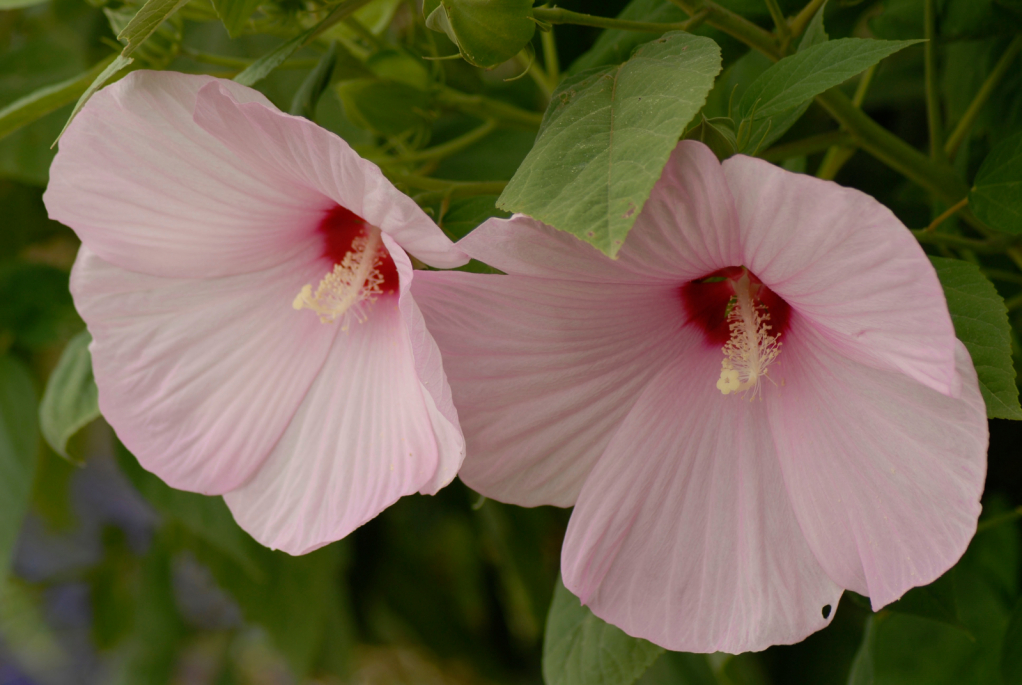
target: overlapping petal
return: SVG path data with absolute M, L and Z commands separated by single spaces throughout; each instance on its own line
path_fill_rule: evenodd
M 959 387 L 955 373 L 954 332 L 937 275 L 916 240 L 887 208 L 864 193 L 805 175 L 789 173 L 764 161 L 738 155 L 724 162 L 723 169 L 736 199 L 742 236 L 742 263 L 826 335 L 832 348 L 866 364 L 902 373 L 945 394 L 957 394 Z
M 411 288 L 444 357 L 444 366 L 455 396 L 470 456 L 459 475 L 470 486 L 500 500 L 528 506 L 543 504 L 572 505 L 587 474 L 643 387 L 678 351 L 680 299 L 672 286 L 629 285 L 472 274 L 424 272 L 417 274 Z
M 239 97 L 236 88 L 221 79 L 206 84 L 197 95 L 194 116 L 195 123 L 229 150 L 238 159 L 272 178 L 278 188 L 294 188 L 296 192 L 305 193 L 312 189 L 346 208 L 393 237 L 402 248 L 428 264 L 444 269 L 459 266 L 469 261 L 412 200 L 393 186 L 376 165 L 360 157 L 339 137 L 304 118 L 289 115 L 264 104 Z
M 986 469 L 987 428 L 985 407 L 967 350 L 955 341 L 957 373 L 962 376 L 960 398 L 950 398 L 902 374 L 868 367 L 848 359 L 805 319 L 796 316 L 785 353 L 793 360 L 784 369 L 785 385 L 770 404 L 771 423 L 791 501 L 810 546 L 830 576 L 843 586 L 870 597 L 875 610 L 891 602 L 910 588 L 931 583 L 958 560 L 975 532 Z
M 685 329 L 686 346 L 681 355 L 651 381 L 624 420 L 586 481 L 573 512 L 562 551 L 563 582 L 597 615 L 629 632 L 676 651 L 736 653 L 796 642 L 828 624 L 842 591 L 817 562 L 801 531 L 786 490 L 766 402 L 750 402 L 720 395 L 715 387 L 720 355 L 702 345 L 691 329 Z
M 239 100 L 263 109 L 272 106 L 257 91 L 206 76 L 138 71 L 96 94 L 76 117 L 60 141 L 60 150 L 53 163 L 44 199 L 51 218 L 70 226 L 93 252 L 106 261 L 129 270 L 172 278 L 211 278 L 263 270 L 282 263 L 304 249 L 304 239 L 317 229 L 324 212 L 335 204 L 319 190 L 278 184 L 276 171 L 236 155 L 192 121 L 199 89 L 210 83 L 219 83 Z M 256 147 L 264 143 L 258 139 L 249 142 Z
M 321 276 L 323 263 L 316 251 L 299 255 L 277 267 L 253 273 L 209 279 L 170 279 L 128 271 L 103 260 L 83 246 L 72 274 L 71 287 L 75 302 L 93 337 L 91 351 L 101 410 L 122 441 L 144 465 L 174 487 L 217 495 L 239 486 L 259 467 L 285 431 L 324 362 L 338 329 L 322 325 L 315 317 L 294 312 L 290 303 L 303 284 Z

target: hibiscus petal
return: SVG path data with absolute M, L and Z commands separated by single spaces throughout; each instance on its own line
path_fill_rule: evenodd
M 736 653 L 796 642 L 827 625 L 842 592 L 816 561 L 798 525 L 787 496 L 765 410 L 766 404 L 723 395 L 714 388 L 720 367 L 719 354 L 702 346 L 693 332 L 686 332 L 688 345 L 674 364 L 657 375 L 636 403 L 586 481 L 571 517 L 562 552 L 562 573 L 565 584 L 597 615 L 629 633 L 676 651 Z
M 291 302 L 302 285 L 321 276 L 322 261 L 310 254 L 263 272 L 205 280 L 168 279 L 128 271 L 104 261 L 82 246 L 72 274 L 71 287 L 77 309 L 87 323 L 94 340 L 90 347 L 102 413 L 141 463 L 174 487 L 209 494 L 220 494 L 243 483 L 263 461 L 280 438 L 324 362 L 337 329 L 320 323 L 315 316 L 293 311 Z
M 198 91 L 206 84 L 219 82 L 239 99 L 259 107 L 271 106 L 259 92 L 228 82 L 220 82 L 211 77 L 164 72 L 137 71 L 93 96 L 62 137 L 44 198 L 50 217 L 72 227 L 87 246 L 104 260 L 130 270 L 173 278 L 207 278 L 262 270 L 286 261 L 304 248 L 302 237 L 313 232 L 332 202 L 317 190 L 279 186 L 266 168 L 237 157 L 191 120 Z M 247 141 L 256 148 L 267 144 L 264 135 Z
M 451 456 L 440 456 L 424 394 L 416 374 L 411 343 L 395 297 L 383 297 L 374 304 L 367 320 L 338 335 L 320 374 L 279 443 L 258 473 L 245 485 L 224 497 L 239 524 L 264 545 L 294 554 L 303 554 L 344 537 L 401 497 L 415 492 L 434 480 L 438 465 Z
M 787 172 L 761 160 L 737 155 L 724 163 L 724 171 L 737 202 L 747 266 L 774 291 L 826 333 L 832 345 L 862 363 L 903 373 L 945 394 L 957 394 L 954 353 L 955 337 L 942 289 L 931 264 L 912 235 L 886 207 L 864 193 L 804 175 Z
M 475 274 L 417 272 L 411 288 L 443 356 L 467 444 L 467 457 L 459 477 L 482 494 L 502 501 L 529 506 L 543 504 L 572 505 L 589 471 L 642 388 L 678 350 L 674 339 L 684 322 L 677 288 L 565 281 Z
M 673 152 L 657 184 L 616 259 L 609 258 L 587 243 L 523 215 L 516 215 L 509 220 L 490 219 L 459 242 L 459 246 L 472 256 L 509 274 L 588 281 L 617 282 L 682 282 L 703 276 L 724 267 L 741 265 L 741 248 L 734 201 L 718 160 L 706 146 L 692 141 L 682 141 Z
M 360 157 L 338 136 L 301 117 L 291 116 L 263 103 L 249 102 L 237 97 L 236 90 L 224 81 L 212 81 L 199 92 L 195 110 L 195 122 L 229 148 L 239 158 L 256 168 L 271 170 L 281 187 L 294 187 L 298 193 L 307 188 L 313 188 L 390 235 L 407 251 L 432 266 L 451 269 L 469 261 L 411 199 L 399 191 L 386 179 L 376 165 Z
M 805 318 L 793 317 L 793 326 L 784 353 L 791 361 L 782 367 L 785 383 L 771 419 L 792 504 L 815 555 L 833 579 L 843 586 L 870 596 L 875 610 L 895 600 L 910 588 L 934 581 L 960 558 L 976 529 L 985 475 L 988 436 L 985 409 L 969 354 L 959 341 L 956 346 L 956 361 L 962 389 L 959 399 L 949 398 L 901 374 L 869 368 L 844 358 Z

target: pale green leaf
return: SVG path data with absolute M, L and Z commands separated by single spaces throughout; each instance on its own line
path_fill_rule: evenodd
M 783 117 L 801 106 L 806 106 L 814 97 L 860 73 L 891 54 L 920 41 L 887 41 L 853 38 L 845 38 L 816 44 L 781 60 L 762 73 L 746 90 L 738 106 L 738 116 L 749 123 L 781 116 L 774 126 L 779 129 L 786 122 Z M 760 142 L 750 136 L 753 145 Z
M 78 100 L 62 130 L 54 144 L 55 145 L 78 113 L 93 94 L 103 87 L 107 82 L 123 69 L 132 64 L 134 58 L 126 57 L 122 54 L 116 57 L 92 82 L 86 89 Z
M 632 685 L 666 650 L 645 640 L 631 637 L 618 628 L 607 623 L 593 615 L 563 584 L 559 577 L 547 619 L 543 649 L 542 670 L 546 685 Z
M 1017 234 L 1022 233 L 1022 133 L 1018 133 L 1001 142 L 989 153 L 977 173 L 974 186 L 969 195 L 970 206 L 977 217 L 996 230 Z
M 234 81 L 246 86 L 251 86 L 260 81 L 285 61 L 295 52 L 304 45 L 307 40 L 311 38 L 316 28 L 316 26 L 303 32 L 283 43 L 272 51 L 262 56 L 234 77 Z
M 265 0 L 211 0 L 215 11 L 231 37 L 237 37 L 240 33 L 245 24 L 256 9 Z
M 930 257 L 944 290 L 956 334 L 969 351 L 979 379 L 980 389 L 986 403 L 988 418 L 1022 419 L 1011 353 L 1011 339 L 1006 307 L 993 285 L 974 264 L 959 260 Z
M 36 411 L 36 393 L 31 375 L 22 362 L 8 355 L 0 355 L 0 579 L 6 577 L 25 512 L 28 505 L 36 468 L 39 443 L 39 432 Z
M 98 391 L 93 377 L 91 359 L 88 347 L 92 339 L 88 331 L 83 331 L 69 341 L 48 380 L 39 409 L 39 419 L 43 437 L 55 452 L 65 458 L 70 458 L 68 451 L 68 442 L 80 430 L 100 416 L 98 401 Z
M 25 8 L 43 4 L 49 0 L 0 0 L 0 11 L 5 11 Z
M 721 65 L 719 48 L 712 40 L 682 32 L 671 32 L 639 48 L 629 60 L 619 66 L 590 70 L 566 78 L 554 93 L 535 144 L 497 202 L 503 210 L 521 212 L 578 237 L 613 257 L 619 251 L 683 131 L 703 104 Z
M 121 55 L 128 58 L 160 25 L 189 0 L 147 0 L 127 25 L 118 35 L 118 39 L 126 43 Z

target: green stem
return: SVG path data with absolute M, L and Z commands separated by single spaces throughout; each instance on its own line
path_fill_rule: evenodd
M 962 144 L 974 125 L 982 108 L 1007 72 L 1009 67 L 1022 48 L 1022 34 L 1019 34 L 1010 44 L 982 85 L 959 122 L 945 143 L 944 151 L 948 158 L 953 159 Z
M 846 132 L 839 130 L 807 137 L 803 139 L 779 145 L 774 146 L 759 155 L 762 159 L 773 162 L 781 161 L 794 157 L 814 154 L 825 151 L 832 146 L 841 145 L 846 145 L 852 142 L 852 137 Z
M 183 46 L 181 50 L 183 54 L 197 62 L 219 66 L 240 71 L 251 65 L 254 60 L 241 58 L 237 58 L 201 52 Z M 277 69 L 310 69 L 315 67 L 319 61 L 315 59 L 296 59 L 283 62 Z
M 444 143 L 425 149 L 408 153 L 386 160 L 399 163 L 410 162 L 420 162 L 444 158 L 474 144 L 491 133 L 496 127 L 496 121 L 488 120 L 482 125 L 462 135 Z
M 924 36 L 926 40 L 924 44 L 924 68 L 925 94 L 931 159 L 938 162 L 944 161 L 943 135 L 943 126 L 940 108 L 939 89 L 937 78 L 935 20 L 935 0 L 924 0 Z
M 781 41 L 786 43 L 790 36 L 790 26 L 776 0 L 764 0 L 776 28 L 776 32 Z
M 833 180 L 846 163 L 853 157 L 857 149 L 853 146 L 846 145 L 837 145 L 828 150 L 816 174 L 819 179 Z M 857 109 L 861 107 L 876 70 L 876 65 L 873 65 L 864 72 L 860 79 L 852 99 L 852 103 Z
M 1005 245 L 999 242 L 973 239 L 953 234 L 945 233 L 930 232 L 925 229 L 912 229 L 912 232 L 920 243 L 953 247 L 972 250 L 980 254 L 998 254 L 1003 252 Z
M 556 43 L 553 26 L 547 31 L 541 31 L 541 39 L 544 61 L 548 82 L 555 88 L 560 79 L 560 69 Z
M 969 200 L 968 195 L 957 203 L 950 207 L 934 219 L 924 230 L 928 232 L 932 232 L 936 230 L 937 227 L 949 218 L 962 209 L 968 204 Z
M 761 52 L 775 62 L 780 58 L 779 45 L 775 37 L 770 33 L 735 13 L 717 4 L 711 0 L 670 0 L 691 16 L 689 21 L 694 21 L 698 18 L 703 17 L 706 23 L 721 30 L 749 46 Z
M 983 272 L 989 279 L 1022 285 L 1022 273 L 1018 273 L 1010 271 L 990 268 L 983 268 Z
M 1018 507 L 1013 510 L 981 521 L 977 525 L 976 535 L 980 533 L 1000 525 L 1014 521 L 1022 517 L 1022 507 Z
M 521 126 L 532 129 L 538 128 L 542 121 L 542 114 L 522 109 L 510 104 L 483 96 L 466 94 L 445 86 L 437 95 L 438 104 L 484 119 L 495 119 L 502 122 Z
M 499 195 L 507 184 L 507 181 L 466 182 L 432 178 L 415 175 L 400 175 L 391 178 L 395 183 L 406 187 L 452 195 Z
M 684 22 L 642 22 L 584 14 L 560 8 L 537 7 L 533 9 L 533 16 L 536 20 L 550 24 L 573 24 L 600 28 L 642 32 L 661 33 L 674 30 L 688 31 L 697 20 L 695 16 Z
M 368 4 L 373 0 L 345 0 L 337 5 L 310 33 L 303 44 L 307 45 L 324 32 L 336 24 L 342 21 L 353 14 L 362 7 Z
M 790 21 L 790 31 L 792 39 L 796 38 L 802 34 L 817 12 L 824 4 L 827 0 L 812 0 Z

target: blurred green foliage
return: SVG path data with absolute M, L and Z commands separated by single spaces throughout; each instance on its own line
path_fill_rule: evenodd
M 1022 540 L 1022 428 L 1003 419 L 992 420 L 989 479 L 980 531 L 960 563 L 939 580 L 874 614 L 865 599 L 847 592 L 830 627 L 801 643 L 738 656 L 671 654 L 631 638 L 591 615 L 558 582 L 559 552 L 569 512 L 552 508 L 523 509 L 481 499 L 457 481 L 435 497 L 406 497 L 345 540 L 298 559 L 262 548 L 237 527 L 222 500 L 173 490 L 140 467 L 98 416 L 83 330 L 67 289 L 78 239 L 47 218 L 41 200 L 55 141 L 75 105 L 118 55 L 134 61 L 108 79 L 139 67 L 205 73 L 255 84 L 280 108 L 314 120 L 344 138 L 422 205 L 452 238 L 461 238 L 490 216 L 508 216 L 496 202 L 534 148 L 551 96 L 588 68 L 612 72 L 662 32 L 533 23 L 528 2 L 479 3 L 442 0 L 266 0 L 0 0 L 0 682 L 243 685 L 269 683 L 540 683 L 684 685 L 1022 684 Z M 687 128 L 691 137 L 714 136 L 721 157 L 741 147 L 798 171 L 826 176 L 874 195 L 911 227 L 938 264 L 958 330 L 1004 404 L 990 416 L 1016 416 L 1018 409 L 1011 357 L 1022 358 L 1022 259 L 1018 149 L 1022 112 L 1022 60 L 1017 56 L 1022 6 L 1017 0 L 938 0 L 934 31 L 941 139 L 957 139 L 946 166 L 970 194 L 979 226 L 961 212 L 924 231 L 949 205 L 937 192 L 869 155 L 812 98 L 834 85 L 886 129 L 920 150 L 928 148 L 924 52 L 920 46 L 849 43 L 848 38 L 916 41 L 924 36 L 923 0 L 833 1 L 803 17 L 805 1 L 783 0 L 777 7 L 808 32 L 799 46 L 817 51 L 777 64 L 711 15 L 690 30 L 720 47 L 722 74 L 695 87 L 691 112 L 678 113 L 663 149 Z M 660 0 L 568 0 L 567 10 L 640 22 L 678 23 L 707 3 Z M 764 35 L 775 30 L 767 4 L 759 0 L 719 0 Z M 651 97 L 663 96 L 692 74 L 646 82 Z M 834 57 L 851 44 L 877 53 Z M 626 200 L 649 192 L 648 178 L 629 190 Z M 867 79 L 855 75 L 889 52 Z

